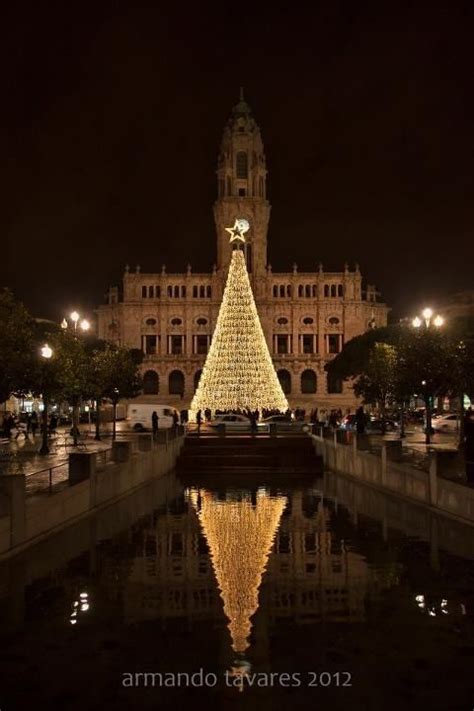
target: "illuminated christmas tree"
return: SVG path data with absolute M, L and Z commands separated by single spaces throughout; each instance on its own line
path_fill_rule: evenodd
M 242 247 L 245 241 L 244 234 L 250 227 L 245 219 L 237 219 L 233 228 L 226 228 L 231 235 L 230 241 L 234 246 L 226 285 L 211 344 L 197 390 L 191 404 L 191 418 L 195 417 L 196 411 L 208 408 L 213 412 L 239 409 L 260 410 L 264 409 L 286 411 L 288 404 L 275 371 L 260 322 L 249 279 Z
M 251 618 L 258 609 L 259 590 L 268 559 L 287 501 L 285 496 L 272 496 L 262 487 L 257 492 L 256 501 L 253 505 L 250 493 L 242 495 L 237 499 L 220 500 L 210 492 L 205 490 L 190 490 L 189 497 L 198 514 L 202 529 L 209 546 L 212 563 L 224 605 L 224 612 L 229 621 L 229 629 L 232 641 L 232 647 L 235 652 L 242 653 L 248 648 L 251 629 Z

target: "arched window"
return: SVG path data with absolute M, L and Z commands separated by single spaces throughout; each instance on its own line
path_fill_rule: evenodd
M 181 287 L 181 297 L 184 298 L 186 297 L 186 287 L 187 286 L 183 285 Z
M 157 372 L 152 370 L 145 371 L 143 378 L 143 393 L 146 395 L 153 395 L 158 394 L 159 390 L 159 377 Z
M 197 325 L 199 326 L 203 326 L 207 324 L 207 319 L 201 317 L 196 320 Z
M 147 318 L 145 322 L 146 326 L 153 327 L 157 325 L 157 320 L 154 318 Z
M 343 297 L 343 285 L 339 284 L 337 288 L 338 293 L 338 297 Z
M 169 390 L 169 394 L 180 395 L 182 396 L 184 393 L 184 382 L 185 384 L 184 375 L 180 370 L 173 370 L 169 375 L 168 384 Z
M 334 326 L 339 325 L 340 321 L 339 322 L 339 318 L 335 317 L 330 317 L 328 320 L 329 324 Z
M 199 289 L 199 294 L 200 298 L 205 298 L 205 288 L 204 286 L 200 286 Z
M 146 298 L 147 296 L 147 288 L 146 286 L 142 286 L 142 298 Z
M 277 375 L 281 385 L 282 389 L 285 394 L 291 394 L 291 374 L 286 369 L 278 370 Z
M 155 294 L 156 298 L 159 298 L 161 293 L 161 290 L 159 285 L 156 285 L 155 288 Z
M 209 284 L 206 288 L 206 296 L 207 298 L 211 298 L 212 294 L 212 289 L 210 285 Z
M 278 297 L 278 287 L 279 286 L 275 285 L 273 287 L 273 297 Z
M 287 285 L 286 290 L 288 298 L 289 297 L 291 297 L 292 292 L 292 288 L 291 285 Z
M 282 284 L 282 286 L 280 286 L 280 297 L 284 297 L 285 295 L 285 288 Z
M 327 390 L 329 394 L 341 394 L 343 390 L 343 386 L 342 379 L 335 376 L 331 373 L 328 373 L 327 380 Z
M 171 285 L 170 284 L 167 288 L 167 294 L 170 299 L 173 295 L 173 289 Z
M 315 371 L 308 369 L 303 371 L 301 375 L 301 392 L 304 394 L 312 394 L 316 393 L 317 389 L 317 377 Z
M 236 177 L 239 179 L 247 179 L 248 175 L 248 160 L 247 153 L 243 151 L 239 151 L 236 156 Z
M 315 298 L 317 297 L 317 287 L 316 285 L 312 285 L 312 297 Z
M 199 286 L 195 285 L 193 287 L 193 298 L 197 298 L 198 296 L 198 287 Z
M 148 289 L 148 294 L 149 298 L 153 298 L 154 296 L 154 288 L 153 286 L 149 286 Z
M 179 286 L 175 286 L 174 289 L 174 296 L 175 298 L 179 298 L 180 293 Z
M 311 287 L 310 285 L 306 285 L 305 288 L 305 296 L 306 298 L 310 298 L 311 296 Z
M 196 391 L 199 384 L 200 379 L 202 374 L 202 369 L 200 369 L 196 371 L 194 375 L 194 390 Z
M 329 293 L 330 293 L 329 289 L 329 285 L 325 284 L 327 285 L 324 285 L 324 297 L 329 297 Z
M 303 318 L 303 324 L 306 325 L 310 325 L 314 323 L 314 319 L 311 317 L 307 317 Z
M 331 297 L 336 297 L 336 285 L 332 284 L 334 285 L 331 285 Z
M 298 287 L 298 297 L 303 297 L 303 285 L 300 284 Z
M 178 326 L 182 325 L 182 319 L 178 318 L 172 318 L 171 321 L 171 325 L 174 326 Z
M 278 317 L 277 323 L 280 325 L 284 325 L 288 324 L 288 319 L 285 317 L 280 317 L 279 319 Z

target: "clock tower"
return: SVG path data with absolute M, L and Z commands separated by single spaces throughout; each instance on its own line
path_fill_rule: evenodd
M 220 273 L 227 273 L 232 253 L 232 248 L 226 228 L 233 226 L 237 220 L 242 219 L 248 222 L 249 228 L 245 235 L 244 251 L 251 282 L 255 283 L 257 278 L 265 275 L 267 263 L 267 232 L 271 206 L 266 198 L 266 162 L 260 131 L 243 96 L 242 88 L 239 101 L 234 108 L 224 130 L 219 153 L 217 173 L 218 183 L 218 196 L 214 206 L 214 215 L 217 233 L 217 268 Z

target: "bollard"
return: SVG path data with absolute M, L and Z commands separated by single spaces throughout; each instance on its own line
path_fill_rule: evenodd
M 69 469 L 68 482 L 70 486 L 74 485 L 91 478 L 96 472 L 96 452 L 71 452 L 69 455 Z
M 437 474 L 438 466 L 437 455 L 436 451 L 431 451 L 429 459 L 429 502 L 431 505 L 436 506 L 438 501 L 438 478 Z

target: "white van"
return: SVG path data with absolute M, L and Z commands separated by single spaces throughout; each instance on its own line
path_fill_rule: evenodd
M 144 403 L 133 403 L 128 405 L 127 421 L 132 428 L 137 431 L 152 431 L 152 413 L 156 411 L 158 418 L 158 423 L 159 429 L 166 429 L 173 426 L 173 416 L 174 410 L 170 408 L 154 404 Z

